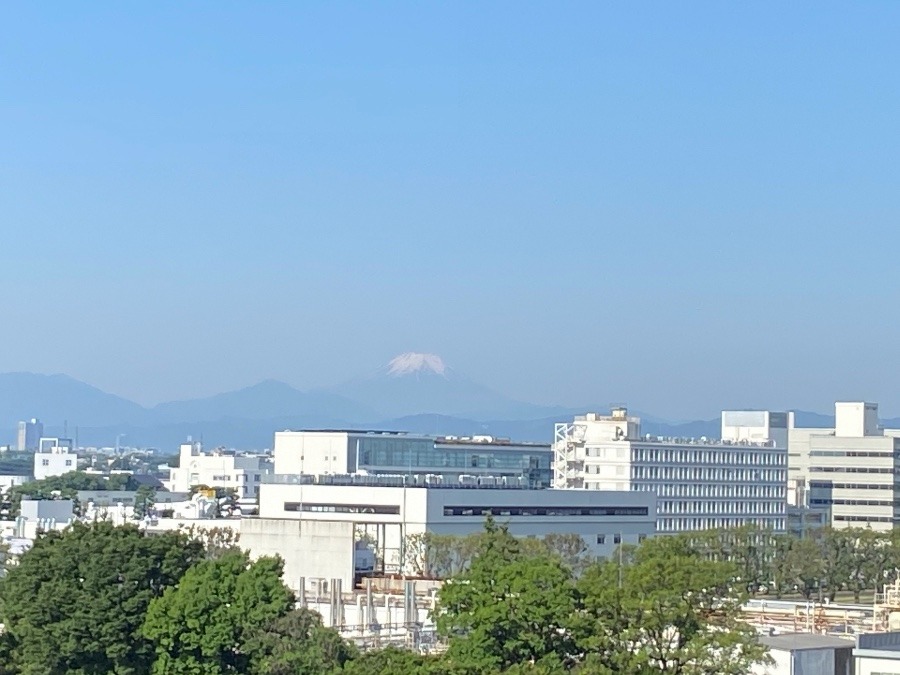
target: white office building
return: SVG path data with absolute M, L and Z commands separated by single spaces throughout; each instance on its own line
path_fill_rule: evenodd
M 489 436 L 455 437 L 435 437 L 398 432 L 345 430 L 276 431 L 274 445 L 275 474 L 350 474 L 427 476 L 436 474 L 449 481 L 456 481 L 462 476 L 472 475 L 523 480 L 527 486 L 535 488 L 551 487 L 551 450 L 549 444 L 531 443 L 517 443 Z
M 878 404 L 862 402 L 836 402 L 835 407 L 835 429 L 791 429 L 790 449 L 791 461 L 796 469 L 791 473 L 807 485 L 808 505 L 812 508 L 828 508 L 831 512 L 831 524 L 835 527 L 868 527 L 882 531 L 891 530 L 900 520 L 900 506 L 895 497 L 900 487 L 900 439 L 887 434 L 878 427 Z
M 362 537 L 373 544 L 383 569 L 375 571 L 388 574 L 415 574 L 404 551 L 408 535 L 426 533 L 466 535 L 481 531 L 488 515 L 507 525 L 514 536 L 539 538 L 551 533 L 579 534 L 594 555 L 610 555 L 620 543 L 636 544 L 656 531 L 656 498 L 652 493 L 620 491 L 594 492 L 516 487 L 486 478 L 446 483 L 436 476 L 419 482 L 404 476 L 323 476 L 274 474 L 266 478 L 260 496 L 259 517 L 242 519 L 241 546 L 247 546 L 253 555 L 280 554 L 285 560 L 285 580 L 294 585 L 300 577 L 341 578 L 348 587 L 353 583 L 356 543 Z
M 254 498 L 258 496 L 263 477 L 272 472 L 272 465 L 267 457 L 252 455 L 245 455 L 217 450 L 210 452 L 205 452 L 199 443 L 188 442 L 181 445 L 179 455 L 179 467 L 171 468 L 169 479 L 163 482 L 167 490 L 174 492 L 189 492 L 192 487 L 202 485 L 213 488 L 234 489 L 239 498 Z
M 34 479 L 41 480 L 49 477 L 62 475 L 77 470 L 77 456 L 71 439 L 55 438 L 40 438 L 38 448 L 34 456 Z
M 625 409 L 614 409 L 609 417 L 593 413 L 576 417 L 573 422 L 556 424 L 554 439 L 554 486 L 558 488 L 652 492 L 658 496 L 657 532 L 664 533 L 753 525 L 782 533 L 786 527 L 787 448 L 769 440 L 758 442 L 747 439 L 719 441 L 641 437 L 640 418 L 629 416 Z

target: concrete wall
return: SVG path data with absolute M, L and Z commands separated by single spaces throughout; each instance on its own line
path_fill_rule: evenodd
M 348 434 L 340 432 L 306 432 L 284 431 L 275 433 L 274 448 L 274 472 L 281 474 L 315 474 L 336 473 L 340 474 L 355 470 L 355 467 L 348 467 Z
M 345 589 L 352 589 L 354 581 L 354 527 L 352 522 L 323 522 L 268 518 L 242 518 L 240 547 L 249 551 L 253 558 L 275 555 L 281 556 L 284 561 L 284 581 L 290 587 L 297 590 L 300 577 L 313 578 L 340 578 Z
M 73 504 L 72 500 L 65 499 L 57 500 L 29 500 L 23 499 L 21 502 L 21 509 L 20 513 L 22 517 L 29 521 L 34 521 L 46 519 L 53 519 L 60 523 L 65 523 L 73 517 Z

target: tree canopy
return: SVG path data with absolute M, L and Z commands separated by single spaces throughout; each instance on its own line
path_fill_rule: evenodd
M 279 559 L 263 558 L 251 563 L 246 553 L 231 551 L 219 557 L 201 561 L 186 572 L 177 587 L 169 588 L 149 605 L 142 634 L 156 645 L 156 656 L 152 672 L 161 675 L 185 675 L 247 672 L 251 661 L 250 656 L 242 646 L 251 636 L 252 629 L 272 622 L 288 613 L 293 607 L 294 597 L 281 580 L 282 564 Z
M 112 673 L 126 675 L 147 673 L 153 657 L 153 645 L 141 633 L 146 610 L 152 601 L 177 583 L 193 562 L 201 557 L 201 544 L 190 542 L 186 536 L 172 533 L 148 536 L 131 526 L 116 527 L 106 521 L 87 525 L 76 523 L 62 533 L 52 532 L 42 535 L 0 583 L 0 621 L 5 625 L 8 638 L 9 664 L 21 673 L 104 675 Z

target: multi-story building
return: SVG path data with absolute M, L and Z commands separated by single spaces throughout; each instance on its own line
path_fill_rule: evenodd
M 876 530 L 891 530 L 900 520 L 900 440 L 878 428 L 878 404 L 859 402 L 836 402 L 835 407 L 835 429 L 806 429 L 791 438 L 791 459 L 796 462 L 798 479 L 806 482 L 809 508 L 829 508 L 831 513 L 831 524 L 835 527 L 870 527 Z
M 179 455 L 179 467 L 171 468 L 169 479 L 162 482 L 170 492 L 189 492 L 191 487 L 203 485 L 207 487 L 233 489 L 239 498 L 253 498 L 259 495 L 259 487 L 264 476 L 272 471 L 271 461 L 266 457 L 254 455 L 244 455 L 218 450 L 205 453 L 199 443 L 188 442 L 181 445 Z
M 274 445 L 275 474 L 352 474 L 357 473 L 420 476 L 437 475 L 451 482 L 468 475 L 521 480 L 531 488 L 549 487 L 551 483 L 551 452 L 549 444 L 529 443 L 516 443 L 488 436 L 458 437 L 434 437 L 397 432 L 337 430 L 276 431 Z
M 658 500 L 657 532 L 663 533 L 751 525 L 782 532 L 786 527 L 787 449 L 770 440 L 759 442 L 749 440 L 719 441 L 641 437 L 640 419 L 628 415 L 625 409 L 614 409 L 609 417 L 591 413 L 555 426 L 554 459 L 554 487 L 593 490 L 625 490 L 656 493 Z
M 40 438 L 34 458 L 34 479 L 41 480 L 49 477 L 62 475 L 77 470 L 77 456 L 71 439 L 57 438 Z
M 541 537 L 552 533 L 581 535 L 591 555 L 610 555 L 622 543 L 635 544 L 656 532 L 656 497 L 652 493 L 620 491 L 594 492 L 530 488 L 490 481 L 484 476 L 478 481 L 446 481 L 436 476 L 429 477 L 345 475 L 286 475 L 278 473 L 265 477 L 260 496 L 259 516 L 241 520 L 241 543 L 255 555 L 280 554 L 285 561 L 285 581 L 296 586 L 301 577 L 341 578 L 348 587 L 354 576 L 354 553 L 358 541 L 368 541 L 375 550 L 381 573 L 416 574 L 409 555 L 410 535 L 424 534 L 467 535 L 481 531 L 488 514 L 507 526 L 515 537 Z
M 40 441 L 43 435 L 43 425 L 36 417 L 28 421 L 22 421 L 18 422 L 16 449 L 21 452 L 27 451 L 32 452 L 38 449 Z

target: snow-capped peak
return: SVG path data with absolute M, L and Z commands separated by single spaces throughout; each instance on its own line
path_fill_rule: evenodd
M 392 359 L 388 365 L 388 374 L 392 376 L 400 376 L 429 371 L 439 375 L 444 375 L 447 369 L 442 359 L 438 356 L 434 354 L 408 352 L 399 355 Z

